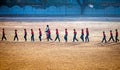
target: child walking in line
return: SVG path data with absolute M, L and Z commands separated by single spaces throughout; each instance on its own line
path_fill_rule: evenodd
M 77 42 L 78 40 L 76 37 L 77 33 L 75 29 L 72 30 L 74 31 L 73 42 L 76 40 Z
M 42 38 L 42 33 L 40 27 L 39 30 L 39 40 L 42 41 L 41 36 Z
M 27 40 L 27 32 L 25 28 L 24 30 L 24 38 L 26 42 Z
M 68 33 L 66 28 L 65 30 L 65 34 L 64 39 L 66 43 L 68 40 L 67 36 L 68 38 Z
M 31 31 L 31 41 L 34 41 L 34 32 L 32 28 Z
M 7 39 L 5 35 L 5 29 L 3 27 L 2 31 L 3 29 L 2 34 L 2 42 L 4 38 L 6 41 Z
M 84 42 L 84 31 L 85 30 L 81 29 L 81 34 L 80 39 L 81 37 L 82 42 Z
M 115 42 L 118 42 L 119 41 L 118 36 L 118 31 L 119 30 L 115 29 L 116 32 L 115 35 L 116 33 L 115 38 Z
M 110 32 L 110 37 L 108 41 L 109 42 L 112 40 L 114 43 L 114 39 L 113 34 L 111 29 Z
M 87 27 L 86 29 L 86 33 L 85 42 L 89 42 L 89 31 Z
M 48 40 L 53 40 L 51 37 L 51 32 L 49 28 L 48 31 L 47 40 L 50 41 Z
M 2 31 L 3 29 L 2 34 L 2 42 L 4 38 L 6 41 L 7 39 L 5 35 L 5 31 L 3 27 Z
M 56 36 L 55 41 L 58 39 L 60 43 L 59 33 L 57 28 L 56 30 Z
M 14 42 L 16 38 L 18 42 L 18 40 L 19 40 L 16 28 L 15 30 L 15 34 L 14 38 Z
M 102 44 L 105 40 L 105 43 L 107 43 L 106 36 L 105 32 L 103 30 L 103 35 Z

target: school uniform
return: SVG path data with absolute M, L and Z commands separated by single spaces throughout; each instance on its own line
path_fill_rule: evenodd
M 51 37 L 51 32 L 49 28 L 48 31 L 47 39 L 48 41 L 53 39 Z
M 105 40 L 105 44 L 106 42 L 107 44 L 106 35 L 103 31 L 103 35 L 102 44 Z
M 17 32 L 17 30 L 15 30 L 14 42 L 16 38 L 18 42 L 18 40 L 19 40 Z
M 27 40 L 27 32 L 28 31 L 24 30 L 24 38 L 26 42 Z
M 65 32 L 65 34 L 64 39 L 66 43 L 68 40 L 67 35 L 68 37 L 68 33 L 66 29 Z
M 31 30 L 31 41 L 34 41 L 34 32 L 35 31 Z
M 80 37 L 83 42 L 84 42 L 84 31 L 82 29 L 81 36 Z
M 86 33 L 85 42 L 89 42 L 89 33 L 88 29 L 86 29 Z
M 77 41 L 79 40 L 76 38 L 77 32 L 75 31 L 74 30 L 73 42 L 76 40 Z
M 108 41 L 108 42 L 112 40 L 114 43 L 114 39 L 113 34 L 114 33 L 110 32 L 110 37 Z
M 42 33 L 40 29 L 39 32 L 39 40 L 42 41 L 42 38 L 41 40 Z
M 118 42 L 119 41 L 118 36 L 118 31 L 116 31 L 115 42 Z
M 56 36 L 55 41 L 58 39 L 60 43 L 59 33 L 57 29 L 56 31 Z
M 3 29 L 2 35 L 3 33 L 2 38 L 2 42 L 4 38 L 6 41 L 7 39 L 5 35 L 5 31 Z

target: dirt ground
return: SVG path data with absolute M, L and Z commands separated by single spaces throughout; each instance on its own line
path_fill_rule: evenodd
M 7 39 L 7 41 L 0 41 L 0 70 L 120 70 L 120 42 L 116 43 L 112 42 L 108 43 L 101 43 L 102 35 L 102 31 L 105 31 L 107 36 L 107 41 L 109 38 L 109 30 L 113 30 L 114 37 L 115 35 L 115 29 L 119 29 L 118 30 L 120 34 L 120 22 L 112 22 L 86 21 L 63 21 L 59 22 L 55 21 L 57 22 L 0 22 L 0 39 L 2 36 L 2 28 L 5 28 L 6 35 Z M 61 42 L 56 42 L 52 41 L 48 42 L 46 41 L 45 28 L 47 24 L 50 25 L 51 32 L 52 34 L 52 38 L 55 39 L 55 29 L 58 28 L 59 30 Z M 80 39 L 81 29 L 83 28 L 85 32 L 85 28 L 89 28 L 90 34 L 90 42 L 88 43 L 83 43 Z M 75 28 L 77 32 L 77 37 L 79 40 L 79 42 L 72 42 L 73 34 L 73 29 Z M 35 42 L 31 42 L 30 39 L 31 34 L 30 31 L 30 30 L 32 27 L 35 33 Z M 64 40 L 64 29 L 67 28 L 68 30 L 68 43 L 65 43 Z M 18 31 L 19 41 L 13 41 L 14 34 L 14 30 L 17 29 Z M 26 42 L 24 42 L 24 37 L 23 39 L 24 33 L 24 28 L 26 28 L 28 33 L 28 41 Z M 42 42 L 39 41 L 38 36 L 38 29 L 41 28 L 43 36 L 42 37 Z

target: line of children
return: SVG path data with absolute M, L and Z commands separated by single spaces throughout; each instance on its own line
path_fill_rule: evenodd
M 115 29 L 115 39 L 114 41 L 114 37 L 111 29 L 110 32 L 110 37 L 108 41 L 109 43 L 112 39 L 113 42 L 118 42 L 119 41 L 118 36 L 118 31 L 119 30 Z M 105 32 L 103 30 L 103 35 L 102 44 L 105 40 L 105 43 L 107 43 Z
M 110 30 L 110 37 L 108 41 L 109 43 L 112 39 L 113 42 L 119 42 L 118 35 L 118 31 L 119 30 L 115 29 L 115 40 L 112 32 L 112 30 Z M 47 27 L 46 31 L 47 37 L 47 41 L 52 40 L 51 36 L 51 32 L 48 24 Z M 78 39 L 76 37 L 77 34 L 76 29 L 73 29 L 73 34 L 74 34 L 73 38 L 73 42 L 78 41 Z M 86 30 L 85 42 L 89 42 L 89 31 L 87 27 Z M 64 38 L 65 42 L 68 42 L 68 33 L 67 29 L 65 29 L 65 33 Z M 2 32 L 2 42 L 4 39 L 7 40 L 5 32 L 5 30 L 3 27 Z M 59 32 L 57 28 L 56 31 L 56 37 L 54 41 L 56 41 L 58 38 L 59 43 L 60 41 Z M 105 31 L 103 31 L 103 38 L 101 42 L 103 43 L 103 42 L 107 43 Z M 18 29 L 15 29 L 14 42 L 17 38 L 17 41 L 19 41 L 17 30 Z M 81 29 L 81 36 L 80 37 L 83 42 L 84 42 L 84 31 L 85 30 Z M 24 40 L 27 41 L 27 31 L 28 30 L 24 29 Z M 34 32 L 32 28 L 31 31 L 31 41 L 34 41 Z M 42 41 L 42 37 L 41 39 L 42 33 L 40 27 L 39 30 L 39 40 Z
M 86 32 L 85 41 L 84 38 L 84 29 L 81 29 L 81 34 L 80 38 L 82 41 L 83 42 L 89 42 L 89 32 L 88 28 L 86 28 Z
M 46 31 L 47 40 L 49 40 L 47 41 L 52 40 L 51 35 L 50 29 L 48 24 L 47 26 L 46 29 L 45 33 Z M 64 39 L 66 43 L 68 40 L 68 33 L 66 28 L 65 30 L 65 34 Z M 57 28 L 56 30 L 56 35 L 55 42 L 58 38 L 59 43 L 60 42 L 59 33 Z M 76 37 L 77 33 L 75 29 L 72 30 L 74 31 L 73 42 L 76 40 L 77 42 L 78 40 Z M 17 37 L 17 42 L 19 40 L 16 28 L 15 30 L 15 34 L 14 38 L 14 42 Z M 24 29 L 24 38 L 26 42 L 27 40 L 27 31 L 28 30 Z M 31 41 L 34 41 L 34 32 L 32 28 L 31 31 Z M 41 29 L 39 27 L 39 40 L 42 41 L 41 37 L 42 35 Z M 79 38 L 81 38 L 84 43 L 84 32 L 82 28 L 81 37 Z M 87 38 L 89 43 L 89 39 L 88 35 L 89 35 L 88 29 L 87 27 L 86 34 L 86 38 L 85 38 L 87 41 Z M 3 39 L 7 40 L 5 36 L 5 33 L 3 28 L 3 32 L 2 41 Z

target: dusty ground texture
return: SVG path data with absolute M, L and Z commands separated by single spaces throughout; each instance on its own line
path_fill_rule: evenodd
M 0 41 L 0 70 L 120 70 L 120 42 L 116 43 L 112 42 L 104 44 L 105 43 L 100 43 L 102 38 L 102 31 L 105 31 L 107 36 L 107 40 L 109 37 L 109 30 L 113 30 L 113 34 L 115 35 L 115 29 L 117 28 L 119 31 L 120 34 L 120 23 L 118 22 L 110 22 L 86 21 L 88 22 L 82 21 L 73 21 L 69 22 L 65 21 L 67 22 L 0 22 L 0 38 L 2 35 L 2 28 L 5 28 L 6 36 L 8 40 L 6 41 Z M 55 42 L 53 41 L 47 42 L 45 38 L 46 38 L 45 33 L 45 28 L 48 23 L 49 25 L 52 33 L 52 37 L 54 40 L 55 36 L 55 29 L 58 28 L 59 30 L 61 40 L 60 44 L 59 42 Z M 80 37 L 82 27 L 84 30 L 87 26 L 88 27 L 90 32 L 90 41 L 89 43 L 85 43 L 81 42 Z M 74 27 L 77 31 L 77 37 L 79 40 L 79 42 L 72 43 L 73 34 L 73 31 Z M 68 28 L 68 34 L 69 32 L 68 38 L 69 42 L 67 43 L 65 43 L 63 38 L 64 36 L 64 29 L 67 28 Z M 30 30 L 32 27 L 35 32 L 35 42 L 31 42 L 30 39 L 31 33 L 30 35 Z M 40 28 L 42 29 L 43 37 L 42 35 L 43 41 L 41 42 L 39 42 L 38 37 L 38 28 Z M 15 42 L 13 40 L 14 34 L 14 30 L 17 29 L 18 29 L 18 35 L 20 40 Z M 24 35 L 23 29 L 26 28 L 28 32 L 28 41 L 26 42 L 25 43 L 23 37 Z

